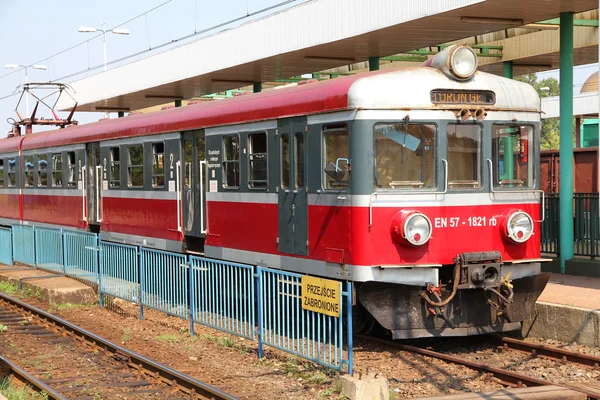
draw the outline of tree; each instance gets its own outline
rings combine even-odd
[[[558,80],[551,78],[544,79],[540,81],[537,80],[537,75],[533,73],[515,77],[515,80],[527,83],[534,87],[540,97],[541,98],[553,96],[558,96],[560,93],[559,84]],[[542,119],[540,141],[541,139],[541,149],[544,150],[559,149],[560,137],[559,119],[554,118],[552,119]]]

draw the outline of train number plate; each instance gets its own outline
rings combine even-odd
[[[477,105],[495,105],[495,96],[494,92],[490,91],[457,90],[436,89],[430,92],[430,96],[432,104],[454,104]]]

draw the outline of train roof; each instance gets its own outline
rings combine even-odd
[[[526,84],[478,71],[469,82],[460,82],[449,79],[438,70],[430,67],[416,67],[396,70],[389,69],[300,85],[295,87],[252,94],[232,98],[120,118],[27,135],[23,141],[23,151],[47,147],[56,147],[74,144],[203,128],[213,126],[237,124],[279,118],[333,112],[351,109],[456,109],[454,105],[431,105],[430,94],[431,89],[451,89],[490,90],[496,92],[496,105],[485,109],[540,112],[540,100],[534,89]],[[16,142],[2,143],[11,139],[0,140],[0,152],[8,152]]]

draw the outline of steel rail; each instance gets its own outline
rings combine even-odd
[[[558,361],[575,363],[596,368],[600,366],[600,357],[585,354],[554,347],[548,346],[541,344],[532,343],[508,337],[498,336],[493,336],[492,342],[503,347],[503,348],[507,348]]]
[[[10,373],[18,378],[21,382],[31,384],[37,392],[45,394],[45,398],[55,400],[66,400],[66,398],[59,393],[55,391],[48,386],[44,383],[34,376],[30,374],[9,360],[4,357],[0,356],[0,368],[10,372]]]
[[[600,392],[587,390],[588,389],[562,384],[553,383],[545,380],[532,377],[512,371],[490,366],[486,364],[472,361],[452,355],[441,353],[435,351],[388,340],[361,335],[357,335],[360,339],[381,344],[399,349],[405,351],[422,355],[442,360],[454,364],[462,365],[472,369],[492,374],[504,384],[517,387],[525,385],[529,387],[553,385],[559,386],[586,394],[590,400],[600,400]]]
[[[237,400],[237,398],[214,387],[165,366],[134,352],[124,348],[71,323],[40,309],[0,292],[0,299],[15,308],[23,310],[57,329],[65,332],[77,340],[88,343],[97,348],[113,354],[114,358],[126,361],[130,366],[161,380],[165,384],[175,387],[187,394],[192,398],[223,400]]]

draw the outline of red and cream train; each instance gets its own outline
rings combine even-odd
[[[375,320],[398,338],[471,334],[518,329],[549,278],[540,271],[540,216],[539,158],[540,102],[535,90],[526,84],[476,71],[477,57],[469,47],[451,46],[421,67],[380,71],[233,98],[0,140],[0,224],[24,223],[99,232],[103,240],[173,251],[202,253],[207,257],[246,263],[354,282],[356,315]]]

